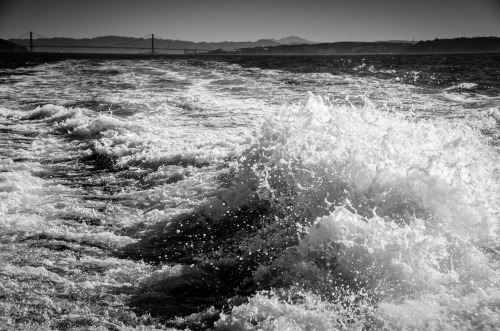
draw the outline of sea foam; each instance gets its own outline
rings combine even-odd
[[[226,208],[254,199],[265,199],[301,225],[303,233],[296,248],[300,258],[294,263],[299,264],[313,256],[326,256],[335,263],[310,267],[310,273],[318,272],[337,285],[340,278],[357,284],[358,290],[370,291],[378,303],[378,316],[390,326],[399,329],[417,329],[426,325],[447,326],[450,320],[461,314],[454,300],[463,295],[474,296],[485,291],[492,292],[484,300],[494,305],[499,271],[497,265],[484,251],[484,247],[496,247],[499,234],[499,201],[498,156],[475,128],[475,124],[462,120],[417,119],[379,109],[366,98],[364,107],[338,106],[317,95],[310,95],[307,103],[286,109],[267,120],[256,137],[255,144],[241,157],[238,167],[236,193],[227,200]],[[420,307],[422,314],[405,323],[394,311],[407,304]],[[274,267],[293,278],[298,269],[292,263]],[[425,313],[429,301],[441,311]],[[481,310],[483,303],[471,304],[468,309]]]

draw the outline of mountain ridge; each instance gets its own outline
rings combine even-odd
[[[445,39],[435,39],[431,41],[420,41],[416,43],[408,41],[400,41],[354,42],[345,41],[341,42],[291,45],[282,45],[270,47],[261,47],[243,48],[235,51],[233,54],[266,55],[338,55],[361,54],[402,54],[445,53],[496,52],[500,52],[500,37],[479,37],[469,38],[461,37],[463,38]]]
[[[316,44],[317,42],[310,41],[303,38],[292,35],[278,40],[276,41],[282,44]]]
[[[377,54],[418,53],[449,53],[472,52],[500,52],[500,37],[484,37],[444,39],[437,39],[417,42],[400,40],[394,40],[370,42],[351,42],[347,41],[328,43],[316,43],[294,36],[279,39],[260,39],[256,41],[238,42],[233,41],[215,42],[196,42],[154,38],[155,51],[174,49],[178,50],[193,49],[203,50],[213,54],[291,55],[295,54],[300,55],[313,54],[324,55],[347,54]],[[151,38],[140,38],[109,36],[79,39],[69,38],[37,39],[33,41],[37,51],[64,52],[71,46],[82,48],[89,47],[86,51],[99,52],[117,52],[105,48],[118,48],[122,52],[137,52],[137,47],[147,50],[152,48]],[[23,51],[23,46],[26,50],[29,46],[29,39],[9,39],[9,43],[17,45],[14,47],[10,47],[11,51]],[[59,44],[61,49],[44,47],[55,44]],[[309,43],[296,43],[301,41],[306,41]]]
[[[260,39],[256,41],[233,41],[211,42],[195,42],[182,40],[154,38],[155,45],[156,49],[163,48],[192,49],[196,48],[200,49],[213,50],[219,49],[226,50],[255,47],[266,47],[279,46],[285,44],[307,43],[311,44],[315,43],[296,36],[289,36],[278,40],[272,38]],[[73,38],[59,37],[43,39],[34,39],[34,43],[36,47],[40,47],[57,44],[64,46],[71,46],[83,47],[87,46],[98,47],[117,47],[124,46],[124,48],[141,47],[147,48],[151,46],[151,38],[138,38],[118,36],[101,36],[97,37],[76,39],[78,38]],[[29,47],[29,39],[9,39],[9,41],[22,46]]]

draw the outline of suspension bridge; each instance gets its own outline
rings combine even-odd
[[[121,43],[113,44],[87,45],[76,45],[59,39],[66,39],[64,38],[49,38],[30,31],[17,38],[11,39],[11,41],[20,46],[29,48],[29,51],[33,53],[37,49],[55,48],[60,49],[113,49],[117,51],[122,50],[147,50],[154,54],[163,51],[180,51],[185,53],[183,54],[194,54],[205,53],[214,50],[210,49],[191,48],[181,47],[174,42],[169,40],[165,40],[154,34],[139,38],[135,38]]]

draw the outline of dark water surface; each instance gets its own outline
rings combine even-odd
[[[264,69],[279,69],[297,73],[329,73],[335,75],[346,74],[363,77],[374,77],[384,79],[399,79],[403,83],[432,88],[432,87],[445,88],[451,87],[461,83],[471,83],[478,84],[469,91],[487,95],[498,95],[500,91],[500,54],[455,54],[393,55],[315,56],[249,57],[242,57],[226,60],[231,63],[236,63],[244,67],[258,67]]]

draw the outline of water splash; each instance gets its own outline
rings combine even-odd
[[[400,329],[417,329],[427,325],[435,325],[437,329],[449,327],[452,320],[463,313],[463,307],[454,302],[464,295],[474,297],[482,293],[467,309],[480,311],[486,305],[497,318],[496,301],[499,272],[497,263],[485,251],[486,247],[496,249],[499,233],[499,200],[498,155],[474,127],[478,125],[468,121],[414,120],[404,115],[379,110],[365,97],[365,107],[338,106],[312,93],[306,104],[284,110],[266,121],[253,146],[240,160],[237,180],[256,190],[257,196],[237,185],[236,194],[230,201],[235,206],[246,200],[264,199],[269,201],[287,217],[283,221],[300,223],[303,232],[295,253],[289,251],[256,274],[258,282],[267,277],[286,277],[289,284],[304,283],[304,273],[324,284],[349,284],[360,291],[369,291],[378,308],[379,320],[386,319],[386,325]],[[422,312],[406,321],[396,312],[407,304]],[[328,285],[308,285],[326,297]],[[430,303],[439,308],[440,314],[427,308]],[[322,263],[315,262],[313,256],[322,258]],[[266,280],[271,284],[281,284],[275,280]]]

